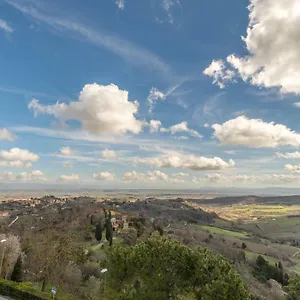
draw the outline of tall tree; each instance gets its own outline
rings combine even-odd
[[[102,233],[103,229],[102,231],[102,226],[100,222],[96,225],[95,232],[95,236],[96,240],[100,242],[102,239]]]
[[[17,282],[22,282],[22,257],[20,254],[16,262],[11,276],[11,280]]]
[[[113,240],[113,229],[112,225],[111,220],[112,215],[110,209],[108,214],[105,209],[103,209],[105,216],[105,225],[106,235],[106,239],[109,243],[110,246],[112,246]]]

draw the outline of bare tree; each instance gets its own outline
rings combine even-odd
[[[21,253],[21,249],[19,237],[13,235],[7,234],[8,235],[2,234],[0,234],[0,276],[7,278],[9,277],[12,271],[17,260]]]

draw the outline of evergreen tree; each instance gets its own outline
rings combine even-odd
[[[107,274],[107,283],[105,291],[105,299],[112,300],[118,299],[137,300],[152,299],[150,300],[171,299],[242,300],[250,300],[250,296],[242,279],[228,261],[220,255],[215,255],[205,248],[190,248],[182,245],[179,241],[161,238],[150,238],[146,241],[131,247],[117,246],[107,250],[107,267],[109,271]]]
[[[105,220],[106,237],[106,239],[109,243],[110,247],[112,245],[113,239],[113,229],[111,221],[112,214],[111,216],[111,212],[110,210],[108,214],[104,208]]]
[[[111,222],[111,220],[109,219],[107,219],[106,226],[106,238],[109,243],[110,247],[112,245],[113,235],[113,228]]]
[[[103,232],[102,227],[100,222],[99,222],[96,227],[95,232],[95,236],[96,240],[100,242],[102,239],[102,230]]]
[[[11,276],[11,280],[17,282],[22,282],[22,258],[20,254],[16,262]]]

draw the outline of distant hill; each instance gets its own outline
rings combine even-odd
[[[208,200],[202,199],[190,199],[188,200],[198,204],[207,204],[222,205],[245,204],[283,204],[287,205],[300,204],[300,195],[286,196],[274,196],[262,197],[253,195],[250,195],[246,196],[240,196],[234,197],[230,196],[226,197],[217,197],[213,199]]]

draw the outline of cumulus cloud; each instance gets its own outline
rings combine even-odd
[[[177,154],[173,155],[167,155],[155,157],[145,158],[140,158],[135,160],[135,163],[148,165],[152,167],[161,168],[177,168],[188,169],[197,171],[210,170],[220,170],[235,166],[235,163],[232,159],[227,162],[218,157],[210,158],[202,157],[198,157],[193,155]]]
[[[74,154],[74,150],[73,152],[70,147],[63,147],[61,148],[60,149],[60,153],[65,156],[72,156]]]
[[[117,158],[117,154],[116,151],[106,149],[102,151],[102,154],[103,158],[110,159],[115,159]]]
[[[43,171],[38,170],[34,170],[34,171],[27,173],[29,172],[23,172],[17,175],[17,180],[26,181],[41,180],[45,180]]]
[[[131,183],[155,183],[160,180],[161,181],[172,184],[176,184],[183,183],[185,182],[183,178],[183,176],[178,176],[178,174],[174,174],[171,176],[158,170],[154,170],[156,171],[149,171],[146,173],[139,173],[135,171],[130,172],[126,172],[123,176],[123,180],[126,182]]]
[[[115,2],[117,6],[120,10],[124,10],[125,6],[125,0],[118,0]]]
[[[16,140],[16,136],[5,128],[1,129],[0,130],[0,140],[5,140],[12,141]]]
[[[298,108],[300,108],[300,102],[295,102],[293,105]]]
[[[61,175],[59,179],[62,181],[67,182],[76,182],[80,180],[80,176],[77,174],[72,174],[70,175]]]
[[[193,136],[198,137],[202,137],[198,132],[192,129],[188,128],[188,125],[186,121],[185,121],[178,124],[174,125],[169,128],[170,132],[173,134],[180,132],[187,132]]]
[[[164,100],[166,96],[164,96],[166,95],[157,89],[158,88],[152,87],[149,93],[149,95],[147,99],[149,107],[149,113],[151,113],[152,112],[157,101]]]
[[[254,85],[268,88],[279,87],[282,93],[300,93],[300,67],[299,44],[298,39],[300,32],[300,5],[298,0],[251,0],[249,7],[249,24],[247,30],[247,36],[242,38],[248,52],[245,56],[239,57],[234,54],[228,56],[226,60],[229,68],[224,67],[225,62],[220,60],[217,65],[214,60],[211,65],[203,72],[207,75],[212,77],[215,83],[223,88],[228,80],[227,72],[235,71],[241,79]]]
[[[162,124],[161,123],[159,120],[151,120],[149,124],[150,130],[151,133],[158,132]]]
[[[217,84],[221,89],[225,88],[225,83],[233,80],[235,73],[231,70],[226,69],[224,62],[221,60],[213,60],[212,62],[203,72],[204,76],[205,75],[213,78],[213,84]]]
[[[162,132],[171,132],[172,136],[173,135],[177,133],[180,133],[185,132],[189,134],[194,137],[201,138],[202,138],[202,135],[200,134],[195,130],[191,129],[188,127],[188,123],[185,121],[184,121],[180,123],[172,126],[168,128],[165,128],[161,127],[160,130]]]
[[[29,162],[26,163],[26,162],[19,160],[15,160],[17,161],[0,161],[0,167],[9,167],[26,168],[31,168],[32,166],[33,165]]]
[[[5,172],[3,175],[3,179],[9,181],[45,181],[47,180],[43,172],[39,170],[34,170],[30,172],[22,172],[18,174],[14,174],[13,172]]]
[[[10,27],[6,21],[0,18],[0,29],[1,29],[6,32],[11,33],[15,30],[11,27],[11,25]]]
[[[290,159],[300,159],[300,152],[296,151],[294,152],[292,152],[288,153],[290,152],[284,153],[276,152],[275,156],[279,158]]]
[[[135,119],[135,115],[138,111],[138,101],[130,102],[128,98],[128,92],[124,90],[119,89],[119,87],[113,84],[106,86],[95,84],[86,84],[80,93],[78,101],[70,102],[69,104],[63,103],[57,103],[53,105],[41,105],[38,100],[34,99],[28,105],[29,109],[33,110],[35,115],[42,114],[47,114],[55,116],[58,119],[63,122],[69,120],[75,120],[79,121],[86,132],[97,135],[111,134],[116,135],[122,135],[128,132],[139,134],[146,122]]]
[[[110,181],[114,180],[115,176],[114,174],[107,172],[101,172],[97,174],[93,174],[93,178],[97,180]]]
[[[36,162],[38,159],[39,161],[39,155],[36,154],[24,149],[17,148],[13,148],[9,150],[0,150],[0,159],[8,160],[13,161],[27,161]]]
[[[277,124],[273,122],[267,123],[259,119],[249,119],[243,115],[234,119],[230,120],[222,124],[215,124],[211,127],[215,130],[213,136],[223,144],[225,145],[246,146],[256,148],[266,147],[267,148],[274,148],[281,145],[290,145],[295,147],[300,145],[300,134],[297,133],[288,128],[285,125]]]
[[[284,170],[286,170],[293,173],[300,173],[300,164],[296,165],[286,164],[284,168],[286,169]]]

